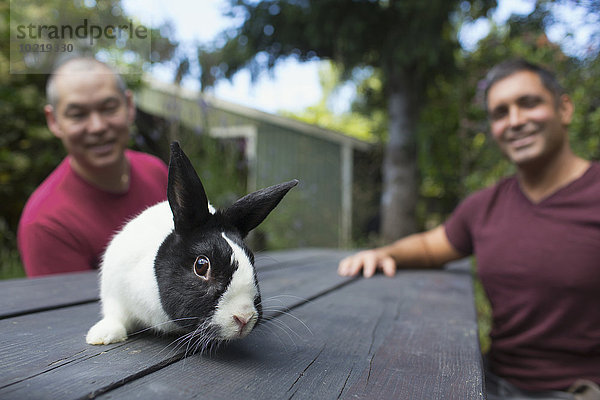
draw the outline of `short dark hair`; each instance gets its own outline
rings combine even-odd
[[[58,94],[55,86],[56,82],[55,81],[57,75],[62,68],[70,64],[78,64],[82,71],[87,71],[95,67],[99,67],[104,68],[115,77],[115,81],[118,90],[124,97],[127,90],[127,87],[123,79],[120,74],[116,72],[114,68],[107,64],[92,57],[86,56],[73,56],[60,60],[55,66],[47,81],[46,88],[46,95],[48,103],[54,108],[56,108],[58,101]]]
[[[536,73],[539,77],[544,87],[551,92],[558,106],[560,98],[566,92],[555,76],[551,71],[539,65],[532,63],[520,58],[503,61],[492,68],[485,77],[483,88],[484,103],[486,111],[488,106],[487,100],[489,91],[494,84],[503,79],[518,72],[525,71],[530,71]]]

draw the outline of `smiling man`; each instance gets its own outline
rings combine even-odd
[[[543,79],[550,81],[549,77],[544,78],[545,71],[539,72],[528,70],[520,70],[508,76],[503,76],[507,72],[495,74],[494,85],[489,86],[486,96],[492,136],[506,157],[518,167],[518,178],[524,192],[534,202],[538,202],[548,195],[579,177],[591,166],[589,162],[574,155],[569,144],[568,129],[573,113],[573,106],[569,96],[563,93],[561,88],[549,83],[545,86]]]
[[[68,155],[62,162],[44,181],[29,198],[21,217],[18,233],[19,250],[27,275],[32,276],[93,269],[98,267],[103,252],[113,234],[128,220],[149,206],[166,199],[167,166],[156,157],[126,149],[130,140],[130,127],[135,117],[135,107],[132,94],[126,87],[121,77],[105,64],[92,58],[74,58],[60,65],[49,78],[46,89],[48,104],[44,109],[49,130],[63,143]]]
[[[573,153],[569,143],[568,131],[574,105],[549,71],[522,60],[511,60],[498,65],[488,73],[485,97],[492,136],[505,156],[516,166],[516,174],[466,198],[443,225],[426,232],[409,236],[387,246],[358,253],[341,261],[338,270],[339,274],[349,276],[361,272],[368,278],[379,268],[390,277],[399,268],[437,268],[447,262],[472,254],[476,256],[478,273],[492,307],[491,350],[487,356],[486,381],[488,399],[600,399],[600,295],[600,164],[582,159]],[[583,393],[573,394],[566,392],[570,388]]]

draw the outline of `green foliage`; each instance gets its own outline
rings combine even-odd
[[[356,95],[351,106],[352,113],[359,114],[371,119],[373,127],[373,131],[380,142],[383,143],[387,142],[388,136],[388,127],[389,121],[387,109],[387,98],[385,97],[384,80],[380,69],[374,68],[362,70],[365,76],[359,77],[356,87]]]
[[[332,110],[330,104],[334,99],[337,91],[341,86],[342,82],[341,77],[341,71],[332,63],[328,62],[321,65],[319,73],[322,95],[321,99],[317,104],[308,107],[300,112],[294,112],[280,111],[281,115],[308,123],[316,125],[340,132],[367,141],[374,141],[380,139],[385,131],[386,116],[384,110],[375,110],[369,115],[351,111],[350,112],[336,113]]]
[[[9,1],[3,0],[0,3],[0,40],[2,44],[0,48],[0,129],[2,133],[0,137],[0,199],[2,197],[0,219],[0,277],[10,277],[23,275],[16,249],[16,229],[20,213],[28,196],[58,162],[64,153],[59,142],[45,129],[45,121],[42,110],[44,103],[43,91],[46,77],[42,75],[8,75],[10,58],[8,49],[9,31]]]
[[[201,48],[199,54],[199,61],[202,68],[201,81],[204,87],[223,77],[229,78],[242,68],[248,68],[255,73],[273,67],[279,59],[292,56],[302,61],[318,58],[333,60],[337,66],[348,74],[356,67],[375,66],[382,70],[387,84],[393,83],[393,77],[400,71],[411,71],[411,80],[420,82],[426,79],[430,72],[444,65],[446,69],[451,68],[452,53],[457,47],[449,21],[449,16],[455,9],[459,1],[438,0],[425,2],[419,1],[366,1],[326,0],[297,2],[293,1],[259,1],[231,0],[232,14],[245,17],[240,29],[225,32],[215,48]],[[470,10],[474,17],[482,16],[497,3],[493,0],[472,0]]]

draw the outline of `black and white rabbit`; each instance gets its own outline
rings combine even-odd
[[[168,200],[147,209],[125,225],[108,246],[102,261],[100,289],[103,318],[88,331],[86,341],[90,344],[107,344],[126,340],[128,332],[135,328],[151,328],[159,332],[186,332],[204,346],[224,341],[245,337],[262,317],[261,299],[254,266],[254,257],[242,239],[264,220],[290,189],[299,182],[294,180],[257,191],[242,198],[225,210],[215,210],[209,203],[202,184],[191,163],[176,141],[171,146],[167,195]]]

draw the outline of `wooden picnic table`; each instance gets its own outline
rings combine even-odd
[[[471,278],[467,267],[432,271],[401,271],[392,279],[377,275],[370,279],[338,277],[336,263],[351,252],[325,249],[300,249],[288,251],[257,253],[256,264],[264,307],[264,321],[247,338],[229,343],[208,354],[186,355],[186,346],[177,346],[174,337],[160,337],[147,332],[133,335],[125,342],[104,346],[93,346],[85,343],[86,331],[100,318],[97,272],[74,273],[41,278],[0,281],[0,399],[186,399],[190,398],[211,399],[480,399],[484,398],[482,364],[479,348]]]

